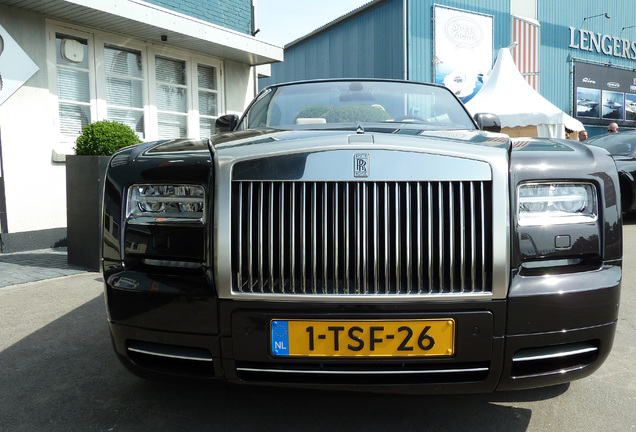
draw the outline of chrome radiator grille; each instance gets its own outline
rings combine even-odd
[[[385,294],[418,295],[488,293],[492,291],[492,202],[491,183],[478,181],[436,182],[281,182],[235,181],[232,185],[232,284],[234,292],[297,295],[381,295]]]

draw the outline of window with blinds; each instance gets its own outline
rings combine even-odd
[[[214,67],[198,64],[197,68],[198,82],[198,100],[199,116],[200,138],[209,138],[215,131],[215,121],[218,116],[218,100],[217,77],[217,69]]]
[[[187,94],[188,90],[186,76],[186,65],[184,61],[166,58],[157,56],[155,60],[156,90],[156,101],[158,117],[158,130],[159,138],[187,138],[187,113],[188,101]]]
[[[144,75],[141,52],[107,45],[104,49],[105,85],[108,120],[122,123],[131,127],[141,139],[145,139],[144,110],[145,100],[143,91],[144,85]]]
[[[130,126],[143,141],[184,138],[206,138],[214,134],[216,118],[223,113],[223,84],[221,80],[222,64],[220,60],[166,47],[157,47],[152,44],[123,39],[113,35],[95,34],[60,27],[55,30],[55,55],[52,39],[48,47],[49,62],[51,73],[56,72],[58,103],[58,111],[61,137],[60,142],[70,146],[80,134],[82,127],[94,121],[103,120],[115,121]]]
[[[57,89],[59,109],[60,135],[73,138],[79,135],[83,126],[91,123],[91,99],[90,74],[88,56],[88,44],[86,40],[60,34],[56,34]]]

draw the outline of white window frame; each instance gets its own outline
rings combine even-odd
[[[200,131],[201,127],[200,122],[201,117],[215,119],[222,115],[225,111],[221,109],[223,99],[222,96],[223,85],[221,67],[221,62],[216,62],[216,64],[212,64],[208,58],[197,56],[193,56],[193,77],[192,75],[193,82],[196,86],[193,85],[192,89],[193,97],[193,106],[196,110],[198,114],[197,117],[197,124]],[[198,84],[198,66],[213,67],[216,71],[216,84],[217,88],[213,92],[206,88],[204,90],[209,93],[215,93],[217,102],[217,116],[209,116],[198,111],[199,107],[199,92],[200,90]]]
[[[95,38],[95,45],[93,50],[99,67],[96,67],[97,101],[98,120],[108,120],[108,106],[106,98],[106,76],[104,54],[104,46],[110,46],[141,52],[143,75],[144,73],[143,81],[144,83],[142,92],[143,96],[144,118],[144,140],[148,142],[149,133],[151,128],[148,115],[149,105],[148,101],[149,97],[148,93],[149,91],[147,79],[148,70],[147,51],[147,46],[143,43],[114,36],[105,37],[105,34],[97,34]]]
[[[88,68],[89,72],[90,116],[89,122],[94,122],[98,120],[97,113],[96,78],[95,70],[94,45],[94,39],[93,34],[67,27],[62,26],[58,26],[47,30],[49,37],[49,47],[53,47],[47,50],[47,58],[49,66],[48,71],[48,76],[50,89],[50,93],[52,97],[51,107],[55,115],[53,118],[55,129],[58,135],[58,141],[63,147],[72,149],[75,143],[76,137],[62,134],[61,130],[59,106],[60,101],[58,95],[58,75],[57,52],[56,39],[58,34],[68,35],[68,36],[86,40],[88,45],[87,56]]]
[[[76,137],[64,136],[60,133],[60,119],[57,83],[56,34],[63,34],[87,40],[88,44],[89,81],[90,85],[90,122],[107,119],[106,84],[104,49],[107,45],[141,52],[144,81],[143,91],[144,103],[144,142],[159,140],[158,129],[158,112],[156,104],[156,90],[155,57],[159,56],[184,61],[186,65],[187,99],[187,134],[189,138],[199,138],[200,130],[200,116],[198,104],[198,65],[213,67],[216,71],[217,93],[217,116],[225,114],[225,83],[223,79],[224,62],[219,59],[169,47],[158,46],[154,44],[122,37],[112,34],[79,27],[71,27],[64,23],[47,20],[47,32],[49,39],[47,46],[48,72],[51,101],[51,110],[59,137],[58,141],[71,155]]]

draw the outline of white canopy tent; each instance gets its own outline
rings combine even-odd
[[[522,136],[513,133],[515,128],[528,133],[528,127],[536,126],[536,135],[526,133],[525,136],[533,136],[557,138],[565,138],[565,128],[575,131],[585,130],[583,124],[562,111],[534,90],[522,76],[514,62],[509,48],[503,48],[499,50],[497,59],[483,87],[471,100],[466,103],[466,107],[472,115],[479,113],[492,113],[498,115],[501,121],[502,128],[509,128],[506,132],[513,136]]]

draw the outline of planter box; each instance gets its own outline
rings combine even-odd
[[[100,271],[101,265],[102,231],[102,206],[105,175],[110,156],[99,156],[71,155],[66,157],[67,228],[68,264],[86,268],[92,271]]]

